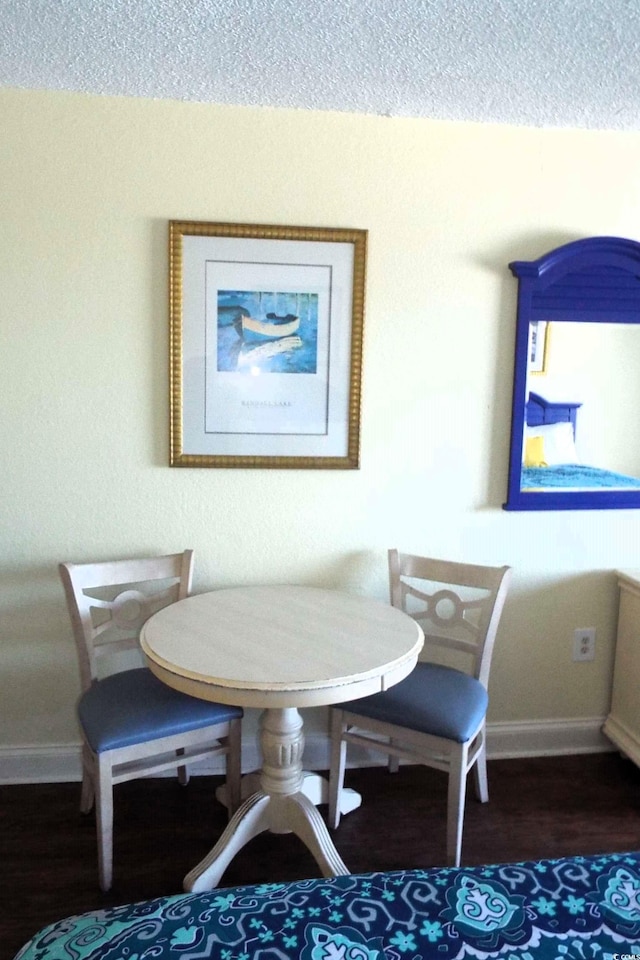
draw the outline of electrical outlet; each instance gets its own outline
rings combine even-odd
[[[573,650],[573,661],[591,661],[595,659],[595,646],[596,632],[595,628],[579,628],[574,631]]]

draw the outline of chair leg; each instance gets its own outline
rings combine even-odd
[[[484,731],[482,731],[483,743],[482,747],[477,757],[474,767],[474,777],[476,793],[478,800],[483,803],[487,803],[489,798],[488,791],[488,783],[486,759],[486,744],[484,741]]]
[[[399,757],[389,753],[387,763],[388,771],[391,773],[397,773],[399,769]],[[393,746],[397,742],[390,738],[389,745]]]
[[[87,815],[93,808],[95,799],[94,780],[93,771],[95,766],[93,756],[87,745],[83,743],[82,750],[82,780],[80,804],[80,812]]]
[[[337,708],[331,708],[330,715],[331,757],[330,763],[328,823],[331,828],[337,828],[340,820],[341,797],[344,780],[346,761],[346,742],[342,737],[345,728],[343,711]]]
[[[184,786],[188,784],[189,780],[189,771],[187,766],[183,764],[184,765],[178,765],[177,772],[178,770],[178,780],[180,784]],[[180,748],[175,752],[177,757],[183,756],[185,752],[184,748]]]
[[[111,888],[113,871],[113,788],[111,763],[104,754],[98,756],[98,772],[96,796],[96,821],[98,852],[98,864],[99,882],[101,890],[105,892]]]
[[[229,733],[227,738],[226,771],[227,806],[229,820],[239,807],[241,802],[241,719],[230,720]]]
[[[449,769],[447,818],[447,865],[455,867],[460,867],[466,790],[466,779],[467,745],[465,744],[451,756]]]

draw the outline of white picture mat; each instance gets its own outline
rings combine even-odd
[[[207,434],[295,434],[326,435],[328,431],[329,346],[331,330],[330,300],[332,267],[291,264],[239,264],[220,261],[207,261],[205,265],[206,277],[206,295],[205,430]],[[317,370],[316,374],[264,372],[250,367],[240,372],[218,372],[218,295],[221,290],[244,290],[259,291],[279,290],[299,294],[314,293],[318,295],[318,321]]]

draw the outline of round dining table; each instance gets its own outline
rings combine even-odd
[[[185,890],[199,892],[215,888],[232,858],[254,837],[267,829],[276,834],[294,833],[306,844],[326,878],[350,873],[337,851],[322,816],[304,788],[303,753],[304,746],[303,723],[298,708],[331,705],[383,691],[410,674],[425,640],[420,626],[410,616],[384,602],[331,589],[288,585],[230,587],[195,595],[167,606],[148,619],[141,632],[141,646],[151,671],[169,686],[202,699],[261,709],[260,740],[263,757],[258,789],[243,801],[211,851],[184,879]]]

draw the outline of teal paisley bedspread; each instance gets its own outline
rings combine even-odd
[[[522,467],[521,478],[521,489],[553,489],[557,488],[580,489],[640,488],[640,479],[630,476],[594,467],[577,464],[563,464],[547,467]]]
[[[218,889],[206,894],[182,894],[115,908],[104,909],[60,921],[41,930],[22,949],[14,960],[281,960],[487,960],[619,960],[640,955],[640,852],[476,867],[413,870]]]

